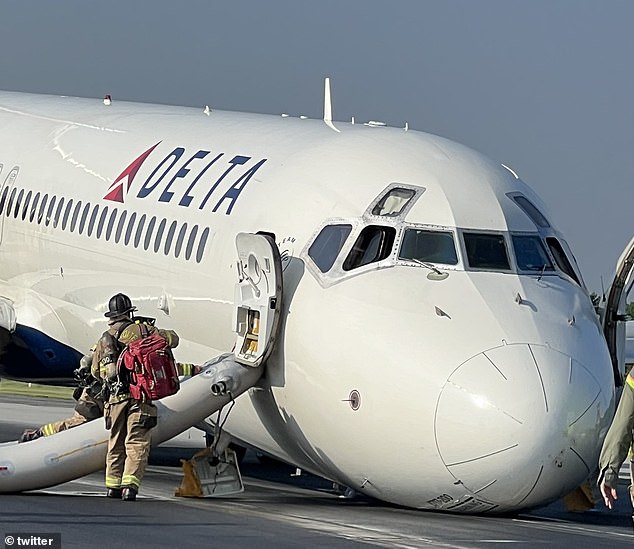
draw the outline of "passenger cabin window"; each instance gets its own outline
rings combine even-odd
[[[379,216],[395,217],[401,214],[401,213],[415,194],[415,191],[411,189],[397,188],[393,188],[383,197],[380,200],[372,210],[372,214]]]
[[[24,194],[24,189],[20,189],[15,205],[13,216],[16,220],[18,217],[23,198]]]
[[[572,265],[567,257],[563,248],[558,240],[553,237],[548,237],[546,240],[548,246],[560,270],[572,278],[575,282],[581,286],[581,283],[576,274]]]
[[[7,186],[6,185],[3,191],[2,196],[0,200],[0,216],[4,210],[4,208],[6,201],[7,196],[9,191],[9,187]]]
[[[123,210],[121,216],[117,225],[117,228],[115,234],[115,243],[119,243],[123,234],[124,227],[125,225],[127,214],[127,210]],[[83,224],[83,219],[82,222]]]
[[[353,227],[348,224],[341,224],[339,225],[328,225],[322,229],[309,249],[308,254],[323,274],[330,270],[343,246]]]
[[[147,214],[138,217],[135,211],[128,218],[126,210],[122,210],[121,216],[116,208],[111,209],[107,206],[92,205],[72,198],[43,195],[27,188],[20,189],[14,188],[10,189],[6,184],[0,195],[0,216],[14,217],[18,225],[35,222],[39,225],[90,237],[94,235],[95,239],[108,241],[114,238],[116,244],[132,245],[137,249],[143,244],[146,251],[150,248],[157,219],[153,216],[146,227]],[[154,239],[154,252],[157,253],[162,246],[164,255],[181,256],[184,248],[187,262],[195,254],[196,263],[202,262],[208,242],[213,235],[207,226],[197,240],[198,226],[193,226],[188,236],[188,223],[180,224],[176,220],[172,221],[163,238],[168,221],[163,218]],[[266,233],[273,237],[273,233]],[[349,225],[348,232],[352,229]]]
[[[532,202],[522,195],[516,195],[511,197],[515,202],[530,218],[539,228],[550,228],[550,224],[546,218]]]
[[[190,234],[187,244],[185,255],[186,260],[189,260],[192,254],[195,241],[197,235],[198,227],[197,225],[194,225]]]
[[[454,265],[458,264],[458,259],[454,241],[453,234],[449,232],[422,230],[410,228],[405,230],[398,258],[404,260],[416,260],[426,262]]]
[[[512,240],[518,268],[521,271],[541,272],[548,271],[554,271],[554,267],[548,255],[541,239],[538,235],[513,235]]]
[[[83,209],[81,216],[79,227],[79,234],[83,234],[85,227],[86,229],[86,224],[91,207],[91,203],[86,203]]]
[[[463,233],[464,240],[468,263],[469,267],[476,269],[495,270],[510,270],[510,265],[503,235],[482,233]]]
[[[75,206],[75,207],[71,221],[70,228],[71,233],[72,232],[76,232],[75,231],[79,217],[81,211],[82,203],[81,201],[78,201]]]
[[[45,194],[41,201],[38,213],[37,222],[38,224],[42,224],[42,222],[44,218],[44,214],[45,210],[48,200],[48,194]],[[0,209],[0,216],[1,214],[1,207]]]
[[[181,255],[181,252],[184,240],[186,235],[187,229],[187,223],[184,223],[181,227],[178,235],[175,247],[175,256],[178,257]]]
[[[380,261],[388,257],[391,253],[396,234],[396,230],[392,227],[371,225],[366,227],[362,230],[342,266],[344,271],[348,271],[375,262]]]
[[[8,218],[11,214],[11,210],[13,205],[13,203],[17,190],[18,189],[14,188],[12,190],[7,204],[6,215]]]
[[[29,216],[29,221],[32,222],[34,221],[37,211],[38,204],[40,199],[40,193],[38,192],[34,197]]]
[[[32,195],[32,191],[28,191],[23,207],[21,216],[22,222],[26,219]]]

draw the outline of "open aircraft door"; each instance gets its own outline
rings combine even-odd
[[[248,366],[258,366],[266,360],[271,352],[279,331],[282,296],[282,271],[279,251],[273,238],[265,234],[239,233],[236,237],[238,282],[235,288],[234,301],[234,330],[237,335],[234,353],[237,361]]]
[[[614,279],[610,287],[603,314],[603,328],[612,361],[616,386],[622,386],[625,374],[625,345],[626,337],[625,332],[626,328],[625,324],[627,317],[625,313],[627,296],[634,285],[634,239],[633,237],[622,254],[618,262]]]

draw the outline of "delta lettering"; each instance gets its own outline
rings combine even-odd
[[[180,161],[185,156],[185,148],[176,146],[154,169],[137,193],[137,198],[146,198],[151,194],[158,195],[158,201],[168,203],[176,201],[179,206],[196,207],[201,210],[209,207],[213,213],[225,208],[224,213],[230,215],[240,195],[253,176],[267,159],[252,162],[252,157],[239,155],[227,158],[224,152],[209,156],[211,151],[199,150],[182,163]],[[220,190],[222,184],[224,191]]]

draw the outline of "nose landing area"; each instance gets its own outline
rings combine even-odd
[[[568,356],[541,345],[516,344],[495,348],[479,354],[459,366],[447,379],[437,404],[435,422],[436,443],[439,453],[449,472],[470,492],[485,501],[510,509],[546,503],[560,497],[580,484],[593,468],[598,455],[599,435],[609,403],[596,380],[582,364]]]

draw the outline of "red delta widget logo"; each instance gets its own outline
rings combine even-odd
[[[179,206],[196,207],[201,210],[208,206],[214,214],[222,208],[225,214],[229,215],[243,190],[256,172],[268,159],[263,159],[251,162],[253,157],[242,155],[235,155],[230,158],[224,153],[219,153],[210,157],[211,151],[202,149],[188,157],[185,147],[177,147],[158,162],[136,194],[136,198],[143,199],[151,195],[157,198],[158,202],[176,202]],[[111,184],[103,199],[123,204],[139,171],[148,158],[159,145],[159,141],[135,159]]]

